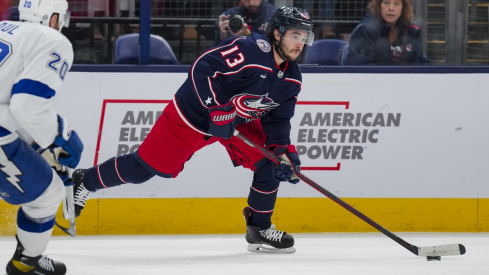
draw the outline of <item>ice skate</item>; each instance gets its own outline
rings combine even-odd
[[[264,230],[257,226],[252,225],[248,224],[248,219],[251,213],[250,207],[246,207],[243,211],[244,216],[246,221],[246,233],[245,237],[248,243],[248,251],[262,253],[293,253],[297,250],[293,247],[294,243],[294,239],[293,236],[283,231],[276,230],[274,224],[268,229]]]
[[[84,174],[86,169],[76,169],[73,173],[72,177],[73,177],[74,200],[75,210],[75,217],[79,217],[81,213],[85,206],[86,202],[89,197],[90,191],[86,189],[83,183]]]
[[[66,274],[66,267],[64,263],[54,261],[46,256],[40,255],[36,257],[30,257],[23,255],[24,248],[16,236],[17,240],[17,246],[16,251],[12,259],[8,263],[6,269],[6,274],[9,275],[62,275]]]

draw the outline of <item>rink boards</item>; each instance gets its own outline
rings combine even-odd
[[[438,232],[474,232],[489,231],[489,144],[489,114],[486,109],[489,102],[489,94],[482,89],[489,86],[488,70],[481,68],[424,67],[420,68],[303,68],[303,84],[292,126],[291,138],[300,153],[303,173],[391,231]],[[246,204],[252,173],[240,167],[233,168],[223,147],[213,144],[195,154],[177,179],[155,178],[142,185],[131,185],[100,191],[94,195],[77,224],[79,234],[174,234],[237,233],[244,232],[244,223],[241,213]],[[133,66],[78,66],[67,76],[62,90],[55,98],[56,109],[79,134],[86,146],[79,168],[91,167],[113,156],[131,152],[137,148],[187,75],[187,66]],[[293,185],[283,182],[272,221],[288,232],[372,232],[370,226],[304,183]],[[0,200],[0,235],[14,234],[15,208]]]

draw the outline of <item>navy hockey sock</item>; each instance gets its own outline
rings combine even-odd
[[[97,166],[90,168],[85,171],[83,182],[84,186],[90,191],[94,192],[100,189],[113,187],[128,183],[137,184],[145,182],[152,178],[155,175],[142,166],[135,158],[135,153],[134,153],[112,158]]]
[[[268,229],[271,225],[271,218],[275,205],[278,190],[280,182],[276,180],[271,172],[271,165],[276,165],[268,161],[268,163],[260,167],[254,171],[254,176],[248,199],[248,203],[251,210],[251,215],[248,220],[249,224],[258,226],[263,229]]]

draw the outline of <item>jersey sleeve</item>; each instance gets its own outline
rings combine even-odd
[[[266,146],[273,145],[287,145],[291,143],[290,139],[290,135],[291,127],[290,121],[294,114],[295,110],[295,106],[297,101],[297,97],[295,96],[290,98],[282,103],[275,109],[265,116],[261,118],[261,124],[264,132],[266,136]]]
[[[70,43],[64,36],[48,34],[43,36],[41,32],[38,40],[33,39],[36,43],[26,50],[24,61],[24,68],[15,81],[10,102],[10,111],[23,129],[31,136],[33,140],[43,148],[50,146],[58,134],[58,129],[57,114],[52,105],[51,99],[60,88],[65,77],[71,66],[73,59],[73,51]]]
[[[194,91],[203,107],[207,108],[226,103],[219,101],[219,97],[222,92],[221,87],[223,83],[231,83],[243,78],[251,77],[254,72],[252,69],[256,64],[251,65],[252,56],[247,55],[246,43],[242,43],[246,38],[240,37],[230,41],[230,43],[213,49],[205,53],[195,61],[189,73],[189,78],[192,83]]]

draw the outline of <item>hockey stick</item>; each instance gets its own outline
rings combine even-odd
[[[55,225],[59,227],[62,231],[71,236],[75,237],[76,235],[75,213],[74,206],[74,201],[73,186],[72,175],[73,169],[60,164],[58,160],[60,154],[66,153],[63,149],[58,147],[53,150],[49,150],[43,149],[37,144],[33,144],[33,147],[46,161],[57,173],[66,173],[70,180],[67,182],[63,182],[65,186],[65,199],[63,202],[63,216],[65,220],[69,220],[69,228],[64,227],[60,225],[55,221]]]
[[[324,188],[302,173],[296,175],[303,181],[344,208],[352,213],[385,235],[416,255],[421,256],[444,256],[463,255],[466,251],[465,247],[461,244],[450,244],[434,246],[429,246],[421,247],[415,246],[407,242],[386,229],[353,207]],[[280,163],[280,161],[275,155],[264,148],[256,144],[235,130],[234,135],[239,139],[275,163]]]
[[[76,230],[75,215],[74,204],[73,183],[71,175],[73,171],[70,168],[63,166],[64,171],[68,173],[70,181],[64,182],[66,195],[65,199],[63,202],[63,216],[65,220],[69,220],[69,228],[64,227],[60,225],[55,221],[55,225],[61,230],[72,237],[76,237]]]
[[[63,203],[63,215],[65,219],[69,219],[69,228],[64,227],[59,224],[55,221],[55,225],[61,230],[67,234],[73,237],[76,237],[76,230],[75,215],[74,211],[73,190],[73,185],[71,182],[71,185],[65,185],[66,197]],[[67,213],[67,216],[65,216],[65,213]]]

